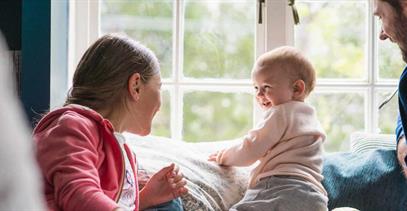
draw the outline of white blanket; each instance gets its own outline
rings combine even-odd
[[[229,207],[241,199],[247,187],[247,183],[250,170],[249,168],[231,168],[221,167],[214,163],[207,161],[208,154],[234,143],[230,141],[193,144],[169,139],[161,137],[142,137],[126,134],[130,144],[136,155],[140,167],[146,170],[148,174],[152,174],[172,162],[178,165],[188,182],[187,185],[189,192],[187,195],[182,197],[183,204],[185,210],[228,210]]]

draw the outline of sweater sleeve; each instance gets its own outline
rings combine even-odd
[[[247,166],[252,164],[258,160],[266,154],[282,137],[285,131],[287,125],[287,121],[284,114],[285,110],[284,109],[280,109],[271,111],[267,117],[255,128],[250,131],[246,136],[242,138],[242,143],[221,151],[218,153],[216,162],[221,165],[232,166]]]
[[[398,142],[403,135],[404,137],[404,133],[401,120],[400,115],[398,115],[397,122],[396,130],[397,144]]]
[[[398,85],[399,92],[399,115],[397,121],[396,131],[397,141],[404,135],[404,129],[407,125],[407,67],[406,67],[400,77],[399,86]]]
[[[101,159],[98,153],[98,147],[102,147],[100,143],[100,138],[97,125],[90,120],[67,114],[55,121],[59,121],[47,130],[40,133],[34,136],[37,141],[37,157],[46,182],[50,184],[54,189],[54,197],[56,205],[60,209],[69,211],[72,210],[91,210],[110,211],[119,206],[114,201],[104,194],[101,188],[99,175],[97,166],[101,164]]]

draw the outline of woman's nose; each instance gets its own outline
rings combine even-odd
[[[388,37],[388,36],[384,31],[382,28],[379,34],[379,38],[382,40],[386,40]]]

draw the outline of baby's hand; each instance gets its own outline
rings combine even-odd
[[[209,154],[208,161],[212,161],[216,162],[217,160],[217,156],[218,158],[219,151],[218,151],[214,153],[210,155]]]

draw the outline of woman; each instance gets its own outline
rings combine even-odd
[[[72,88],[63,107],[50,112],[42,118],[34,130],[34,136],[37,146],[37,157],[45,182],[45,193],[49,209],[62,210],[141,210],[167,202],[187,193],[186,182],[176,166],[172,164],[162,169],[150,178],[144,188],[139,191],[137,179],[137,160],[127,145],[125,138],[121,133],[126,131],[144,136],[149,134],[151,130],[152,120],[161,105],[161,98],[160,94],[161,80],[158,61],[153,52],[142,45],[128,38],[110,35],[105,35],[96,41],[84,54],[79,63],[74,75]],[[182,210],[182,205],[177,207]]]

